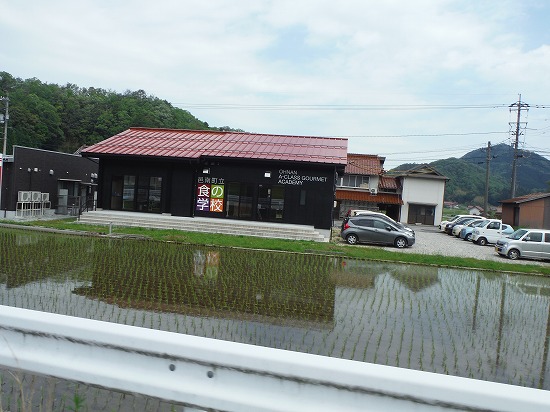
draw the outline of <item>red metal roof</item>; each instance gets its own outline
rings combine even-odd
[[[402,205],[403,203],[398,193],[379,193],[375,195],[371,194],[370,192],[357,190],[346,190],[336,188],[336,200],[344,200],[363,201],[371,203],[376,203],[391,204]]]
[[[166,129],[131,128],[81,151],[88,156],[115,155],[123,155],[180,158],[221,157],[291,161],[343,165],[347,165],[347,139],[303,136],[273,135],[236,132],[202,131]]]
[[[378,175],[382,172],[382,168],[385,158],[375,155],[357,154],[353,154],[349,153],[347,159],[347,165],[345,169],[345,174],[368,175]]]

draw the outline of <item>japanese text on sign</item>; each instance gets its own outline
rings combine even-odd
[[[222,213],[224,204],[224,179],[207,177],[199,177],[197,182],[196,201],[196,205],[195,210],[200,211],[208,211],[218,213]]]

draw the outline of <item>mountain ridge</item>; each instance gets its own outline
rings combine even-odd
[[[449,178],[445,192],[445,200],[454,201],[465,204],[482,204],[485,191],[485,184],[487,149],[481,148],[467,153],[459,158],[441,159],[428,164],[444,175]],[[533,151],[518,149],[516,165],[516,196],[539,192],[549,192],[550,176],[550,161]],[[512,164],[514,156],[514,148],[502,143],[491,147],[491,157],[489,165],[489,190],[488,203],[494,205],[511,197]],[[420,164],[403,164],[391,170],[391,172],[408,170]]]

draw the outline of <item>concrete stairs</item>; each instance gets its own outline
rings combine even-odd
[[[83,224],[128,227],[136,227],[179,230],[183,231],[237,235],[296,240],[306,240],[320,242],[328,242],[330,238],[330,230],[318,230],[312,226],[249,221],[195,217],[182,217],[160,214],[96,210],[98,211],[83,212],[78,221]]]

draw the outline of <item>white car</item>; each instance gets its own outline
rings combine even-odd
[[[499,254],[507,257],[513,260],[520,258],[550,259],[550,230],[536,229],[518,229],[507,237],[499,239],[495,246],[495,251]]]
[[[457,236],[455,237],[460,237],[460,232],[462,228],[466,227],[471,226],[479,222],[481,220],[476,219],[472,219],[461,224],[458,224],[453,227],[452,231],[452,235]]]
[[[476,219],[472,218],[472,219],[465,220],[465,221],[457,225],[453,225],[452,235],[458,237],[460,237],[460,231],[461,231],[463,227],[470,226],[484,219]]]
[[[512,232],[513,230],[509,225],[503,224],[501,220],[495,219],[488,219],[484,224],[479,226],[475,227],[472,233],[471,240],[472,241],[477,244],[483,246],[488,243],[495,244],[501,238]]]
[[[450,223],[454,222],[463,217],[481,218],[477,215],[456,215],[454,216],[453,216],[448,220],[440,222],[439,226],[437,227],[443,232],[445,232],[446,227],[448,223]]]

